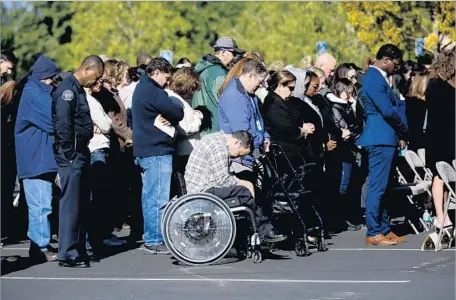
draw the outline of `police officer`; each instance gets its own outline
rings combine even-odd
[[[62,81],[53,95],[52,114],[55,137],[54,152],[60,178],[61,192],[59,205],[59,251],[58,255],[59,265],[63,267],[82,268],[91,266],[85,249],[85,233],[84,214],[89,201],[88,167],[90,155],[88,144],[93,135],[93,125],[85,92],[83,88],[92,86],[102,77],[104,70],[104,65],[100,57],[93,55],[85,58],[76,72]]]

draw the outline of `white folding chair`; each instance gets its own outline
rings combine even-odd
[[[414,175],[413,183],[417,184],[411,188],[414,193],[411,195],[407,196],[408,200],[413,204],[419,209],[418,203],[414,201],[413,196],[424,194],[428,198],[425,200],[429,201],[432,197],[431,187],[432,185],[432,173],[427,171],[425,164],[415,152],[411,150],[407,150],[404,155],[407,163],[412,170]],[[433,224],[432,222],[426,222],[424,219],[424,213],[422,217],[419,218],[420,223],[421,223],[426,231],[428,231],[432,228]],[[424,171],[424,175],[422,175],[418,172],[420,169]]]
[[[445,162],[436,162],[436,168],[441,178],[444,182],[449,192],[449,195],[447,201],[444,206],[444,215],[443,219],[441,223],[441,228],[442,228],[439,232],[436,247],[436,251],[442,250],[442,239],[445,233],[449,239],[448,245],[448,249],[450,247],[456,233],[453,225],[453,230],[452,234],[448,229],[444,229],[444,225],[446,218],[449,218],[448,213],[452,203],[453,205],[453,209],[456,202],[456,194],[452,188],[452,184],[456,183],[456,170],[452,166]]]
[[[423,162],[424,166],[426,166],[426,162],[425,149],[423,148],[417,150],[417,153],[422,162]],[[424,167],[424,170],[426,174],[425,179],[428,180],[432,181],[434,176],[433,175],[432,171],[427,167]]]
[[[408,164],[414,173],[415,175],[414,179],[414,183],[421,184],[426,187],[427,187],[426,191],[431,198],[432,196],[432,192],[431,194],[430,188],[432,184],[432,177],[430,178],[429,179],[428,174],[426,171],[426,167],[424,163],[420,158],[415,152],[411,150],[407,150],[405,154],[405,158]],[[424,176],[420,175],[420,174],[417,169],[422,169],[424,172]]]

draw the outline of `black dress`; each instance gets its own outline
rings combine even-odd
[[[431,79],[425,92],[428,110],[426,136],[426,165],[432,170],[434,175],[438,174],[435,167],[436,162],[445,161],[451,165],[455,157],[455,88],[451,86],[448,82],[440,79]]]
[[[406,115],[408,123],[410,140],[409,141],[408,149],[415,151],[421,148],[425,148],[425,143],[423,127],[425,119],[427,107],[426,101],[420,99],[415,97],[406,97]]]

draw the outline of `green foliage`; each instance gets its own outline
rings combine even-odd
[[[405,58],[415,58],[414,51],[414,42],[416,38],[426,38],[426,47],[430,50],[435,47],[441,34],[449,35],[454,42],[454,2],[420,2],[398,1],[381,1],[379,2],[363,1],[357,2],[344,2],[343,6],[347,12],[349,22],[353,25],[356,30],[358,40],[364,44],[371,50],[371,54],[375,54],[381,45],[388,43],[392,43],[398,45],[405,53]]]
[[[244,8],[233,27],[220,28],[220,34],[231,36],[236,39],[240,47],[249,50],[257,50],[265,56],[267,63],[278,60],[282,61],[287,64],[293,64],[297,65],[304,56],[311,55],[315,57],[317,41],[327,41],[330,53],[336,57],[339,62],[348,61],[362,64],[367,54],[366,49],[358,43],[352,27],[347,25],[346,15],[343,9],[338,3],[324,2],[249,2],[244,4]]]
[[[1,17],[1,48],[13,51],[19,59],[18,72],[21,76],[30,68],[37,57],[43,53],[54,59],[63,70],[75,69],[84,57],[91,54],[101,54],[125,60],[134,66],[136,56],[140,51],[156,56],[162,50],[168,49],[173,51],[175,61],[184,56],[195,62],[204,54],[212,51],[212,45],[218,37],[223,35],[233,37],[242,49],[259,51],[265,56],[267,64],[279,59],[287,64],[298,64],[302,57],[316,54],[316,41],[326,41],[329,46],[329,52],[335,56],[339,62],[350,61],[361,66],[366,57],[374,55],[380,45],[389,42],[397,44],[404,49],[407,57],[412,57],[415,37],[427,37],[426,45],[430,47],[439,43],[442,34],[454,40],[454,2],[348,2],[340,3],[336,1],[294,2],[203,2],[199,1],[185,2],[145,2],[135,1],[109,2],[97,1],[49,2],[12,2],[7,10],[3,2],[0,3]]]
[[[31,2],[24,4],[12,3],[13,7],[7,11],[4,3],[0,3],[1,7],[1,48],[10,51],[14,51],[15,55],[19,58],[19,62],[16,71],[20,78],[31,69],[33,64],[40,54],[45,54],[51,58],[56,60],[62,56],[63,49],[61,45],[69,41],[71,34],[71,28],[68,22],[71,18],[70,2]]]

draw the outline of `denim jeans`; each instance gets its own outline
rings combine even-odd
[[[144,221],[144,241],[146,246],[158,245],[163,243],[163,238],[161,230],[161,220],[163,211],[160,208],[165,205],[168,200],[169,202],[172,171],[172,155],[164,155],[162,156],[136,158],[136,163],[141,167],[142,171],[143,186],[142,191],[142,206]]]
[[[55,180],[56,173],[52,173],[33,178],[23,179],[23,186],[26,200],[28,207],[29,217],[28,236],[33,243],[43,250],[49,245],[51,236],[50,231],[50,225],[49,216],[52,212],[52,193],[53,177]]]
[[[355,163],[343,162],[342,163],[342,173],[340,186],[339,191],[340,194],[343,195],[347,193],[351,178],[352,171],[353,165]]]

